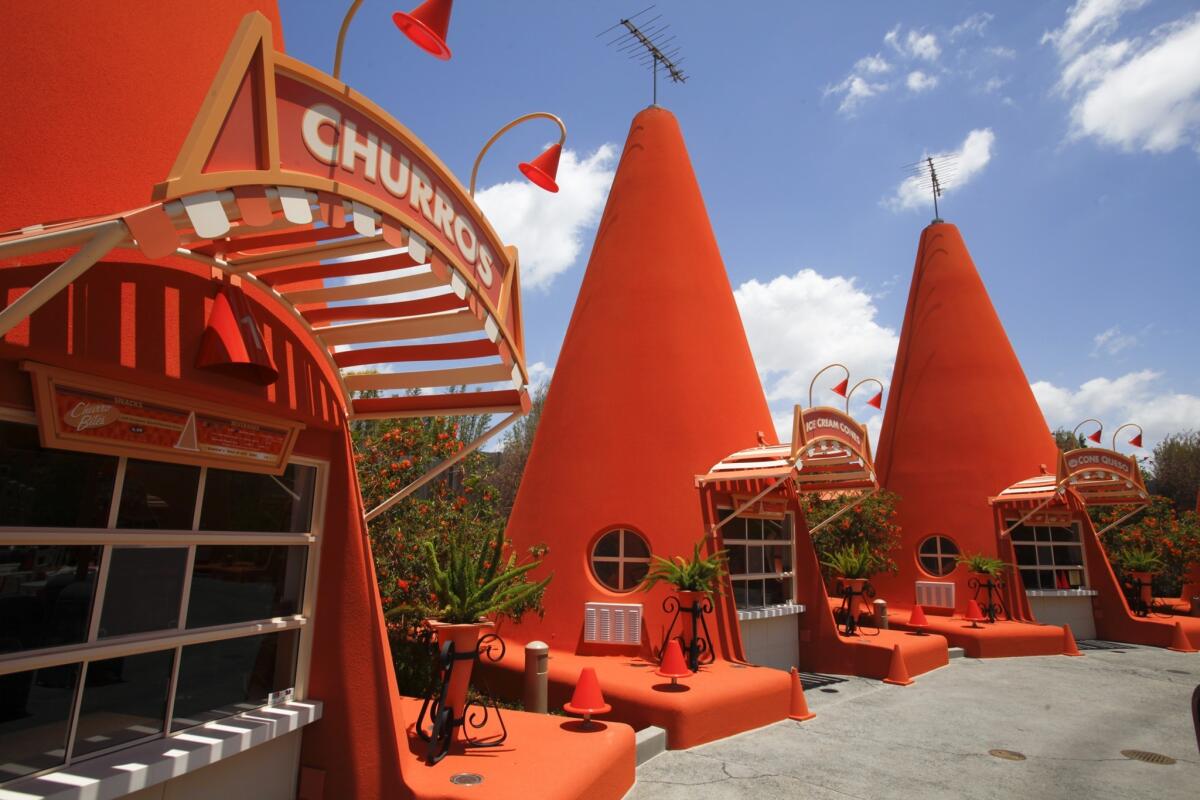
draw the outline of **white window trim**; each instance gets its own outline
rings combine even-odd
[[[291,630],[299,630],[293,698],[298,701],[307,698],[313,634],[309,621],[315,615],[321,538],[326,510],[329,462],[292,453],[287,463],[316,468],[309,532],[299,533],[264,533],[233,531],[199,531],[208,467],[200,467],[191,530],[145,530],[116,528],[128,456],[119,456],[106,528],[73,528],[0,526],[0,544],[97,545],[103,547],[87,640],[83,643],[0,655],[0,676],[81,661],[73,700],[63,764],[0,783],[0,800],[11,786],[49,774],[75,770],[80,765],[116,752],[124,759],[127,750],[168,739],[191,729],[169,733],[170,717],[164,714],[164,731],[72,759],[88,664],[105,659],[174,649],[166,711],[172,713],[183,646]],[[303,545],[308,548],[301,614],[188,630],[186,616],[195,547],[203,544]],[[113,547],[125,545],[188,547],[189,554],[176,629],[99,639],[98,630],[103,607],[105,582]],[[36,415],[26,410],[0,407],[0,421],[36,425]]]
[[[1065,565],[1043,566],[1040,563],[1036,565],[1015,565],[1019,578],[1021,572],[1026,571],[1042,573],[1047,572],[1053,573],[1059,570],[1078,570],[1082,572],[1083,584],[1077,589],[1025,589],[1027,596],[1090,596],[1081,593],[1091,592],[1089,575],[1087,549],[1084,545],[1082,527],[1078,521],[1073,521],[1066,525],[1041,525],[1025,523],[1021,527],[1033,528],[1044,527],[1048,528],[1069,527],[1073,529],[1077,537],[1076,541],[1058,542],[1020,541],[1013,539],[1014,559],[1017,546],[1031,546],[1037,548],[1052,548],[1056,546],[1069,546],[1078,548],[1082,563],[1077,565]],[[1016,524],[1017,519],[1005,521],[1006,528]],[[1070,594],[1058,594],[1066,591]]]
[[[801,613],[805,608],[795,603],[796,581],[796,556],[795,527],[792,512],[776,513],[759,513],[747,512],[738,515],[737,519],[758,519],[782,521],[790,533],[788,537],[780,539],[752,539],[741,537],[729,537],[722,534],[721,545],[724,549],[731,545],[741,546],[776,547],[786,546],[791,548],[793,569],[780,572],[728,573],[731,584],[738,582],[762,581],[776,579],[788,579],[788,585],[784,603],[756,606],[738,607],[739,620],[755,619]],[[733,508],[717,508],[717,515],[722,518],[732,512]],[[768,613],[761,614],[757,612],[768,612],[779,609],[780,614]],[[735,592],[734,602],[736,607],[737,601]],[[764,566],[766,562],[764,554]]]

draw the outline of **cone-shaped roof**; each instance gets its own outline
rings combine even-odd
[[[902,571],[896,580],[896,602],[912,604],[913,580],[932,579],[917,570],[914,547],[934,533],[951,537],[962,552],[996,553],[994,521],[987,499],[1016,481],[1038,473],[1041,464],[1054,471],[1058,450],[1029,384],[956,225],[935,222],[921,234],[878,451],[877,472],[882,486],[901,495],[898,510],[905,545],[896,558]],[[953,577],[967,579],[961,566]]]
[[[553,648],[575,650],[582,637],[586,601],[644,603],[648,614],[662,602],[658,594],[619,594],[603,589],[588,566],[591,547],[602,533],[621,526],[641,532],[656,555],[691,555],[693,545],[704,533],[699,496],[692,480],[731,451],[754,445],[757,430],[774,440],[772,422],[730,286],[677,121],[669,111],[651,106],[634,117],[552,380],[507,531],[519,550],[541,541],[552,548],[546,564],[556,575],[548,590],[544,623],[529,619],[518,639],[544,638]]]

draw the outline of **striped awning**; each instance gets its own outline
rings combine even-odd
[[[991,504],[999,503],[1016,507],[1027,505],[1043,503],[1054,499],[1065,494],[1064,490],[1059,487],[1057,475],[1043,474],[1019,481],[1006,488],[998,496],[988,499]]]

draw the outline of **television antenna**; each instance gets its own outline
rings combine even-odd
[[[918,187],[931,193],[935,209],[935,222],[941,222],[938,206],[938,200],[957,176],[959,155],[955,153],[937,155],[927,155],[920,160],[905,166]]]
[[[660,65],[670,80],[676,83],[684,83],[688,76],[679,68],[685,59],[678,56],[683,48],[674,42],[676,34],[668,34],[670,25],[662,20],[662,13],[637,22],[633,21],[653,10],[656,6],[652,5],[630,17],[622,19],[616,24],[597,34],[597,39],[618,29],[624,29],[606,45],[627,56],[641,66],[652,68],[652,101],[657,106],[657,81]]]

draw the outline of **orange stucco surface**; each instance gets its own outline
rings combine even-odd
[[[999,619],[994,623],[982,622],[975,627],[960,615],[951,617],[928,613],[926,631],[944,637],[951,646],[963,648],[966,657],[983,658],[1062,654],[1064,647],[1064,632],[1063,627],[1011,620]],[[898,630],[909,631],[908,622],[911,609],[889,610],[889,623]]]

